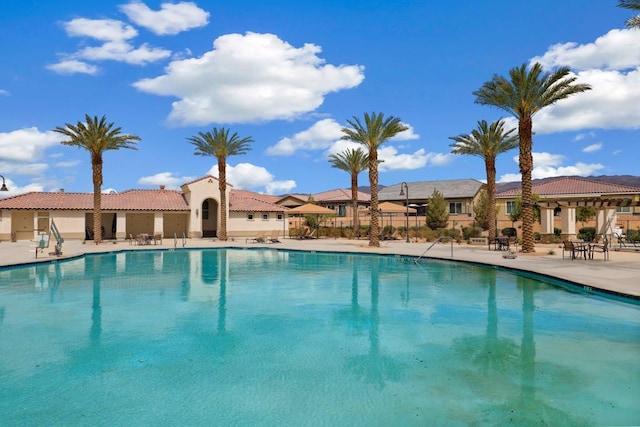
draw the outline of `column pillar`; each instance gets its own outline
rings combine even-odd
[[[576,218],[575,207],[561,207],[561,235],[562,239],[576,239]]]
[[[126,234],[126,212],[116,212],[116,234],[115,236],[116,240],[124,240],[128,237]]]

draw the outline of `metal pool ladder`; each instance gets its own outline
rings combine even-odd
[[[434,246],[442,240],[446,239],[450,239],[451,245],[451,257],[453,257],[453,243],[454,239],[452,237],[446,236],[440,236],[417,258],[413,261],[417,264],[420,259],[423,258],[426,253]]]

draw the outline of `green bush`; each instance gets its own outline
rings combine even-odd
[[[463,227],[462,230],[463,238],[464,240],[468,240],[473,237],[480,237],[482,230],[481,228],[465,227]]]
[[[640,240],[640,230],[634,230],[628,229],[626,235],[627,240],[631,241],[632,242],[639,242]]]
[[[588,242],[594,241],[596,236],[596,228],[594,227],[584,227],[579,229],[577,237],[582,240]]]
[[[517,232],[516,228],[510,227],[506,227],[508,228],[503,228],[501,231],[502,236],[513,237],[517,237]]]
[[[554,234],[556,237],[560,237],[562,233],[562,230],[560,228],[554,227]]]

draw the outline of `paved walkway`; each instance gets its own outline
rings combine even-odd
[[[503,258],[504,252],[488,250],[486,246],[476,246],[464,244],[437,243],[426,253],[425,257],[482,263],[540,273],[575,283],[586,287],[629,296],[640,300],[640,251],[626,252],[611,250],[609,261],[604,261],[602,254],[596,253],[593,260],[562,258],[562,245],[536,245],[536,254],[526,254],[518,253],[515,259]],[[421,256],[432,243],[407,243],[403,241],[383,241],[380,248],[371,248],[365,240],[332,239],[328,238],[308,240],[282,239],[281,243],[269,244],[247,243],[243,237],[235,241],[221,242],[208,239],[187,239],[185,248],[255,247],[263,247],[298,250],[306,250],[390,254]],[[59,257],[49,254],[53,250],[54,242],[36,259],[35,242],[25,241],[0,243],[0,266],[50,261],[54,259],[78,256],[87,253],[133,250],[182,248],[182,242],[166,238],[161,245],[141,246],[130,245],[128,241],[108,242],[97,245],[89,242],[77,241],[66,241],[63,245],[63,256]]]

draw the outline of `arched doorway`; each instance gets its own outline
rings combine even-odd
[[[210,237],[217,237],[218,219],[218,203],[215,199],[208,198],[203,201],[201,207],[201,216],[202,236],[203,238]]]

